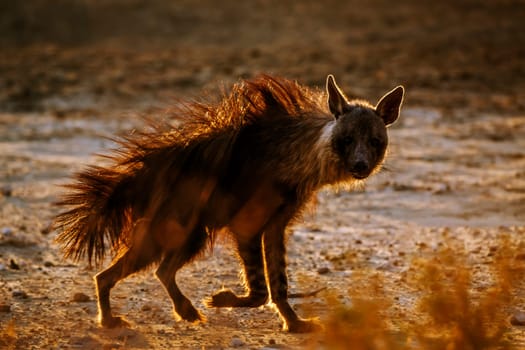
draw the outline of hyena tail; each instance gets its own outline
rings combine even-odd
[[[76,174],[76,182],[65,186],[71,191],[55,204],[70,208],[56,217],[54,227],[60,230],[56,240],[61,245],[65,258],[72,258],[77,261],[87,255],[90,265],[94,259],[95,265],[104,258],[106,250],[106,239],[114,252],[126,246],[132,220],[132,212],[130,196],[127,192],[133,179],[132,174],[92,165],[84,171]]]

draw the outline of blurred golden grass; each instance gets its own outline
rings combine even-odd
[[[353,278],[354,284],[357,288],[349,291],[353,304],[349,307],[342,304],[335,295],[328,295],[327,300],[333,311],[324,324],[325,330],[320,341],[327,349],[349,349],[349,343],[352,349],[396,349],[395,340],[391,335],[385,317],[382,313],[390,307],[392,302],[388,295],[384,292],[382,277],[378,274],[360,272]]]
[[[488,261],[475,261],[460,244],[449,237],[439,249],[427,256],[414,258],[403,281],[413,290],[415,302],[413,307],[400,315],[392,316],[394,309],[406,309],[408,305],[399,305],[400,296],[391,293],[397,288],[386,288],[380,272],[362,270],[354,272],[351,289],[348,293],[352,304],[346,306],[334,295],[327,294],[327,303],[332,311],[324,320],[325,330],[312,338],[312,348],[332,349],[395,350],[399,349],[454,350],[514,349],[507,336],[510,325],[508,319],[513,310],[514,296],[525,275],[525,245],[516,237],[501,235],[497,247],[492,247]],[[472,276],[490,278],[479,282]]]
[[[5,349],[15,349],[16,347],[16,341],[18,337],[17,334],[15,326],[15,320],[13,317],[5,326],[5,327],[0,328],[0,348]]]

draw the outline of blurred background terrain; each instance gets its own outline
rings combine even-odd
[[[23,110],[53,107],[53,98],[73,100],[82,106],[108,99],[137,101],[167,93],[180,95],[198,91],[204,86],[216,86],[217,81],[229,82],[261,72],[280,74],[313,85],[322,85],[327,72],[335,74],[343,84],[368,97],[402,82],[410,92],[409,102],[443,107],[512,110],[524,110],[524,80],[525,34],[522,23],[525,7],[521,0],[457,1],[405,1],[394,4],[385,0],[359,1],[285,1],[267,0],[239,2],[227,0],[217,4],[205,1],[118,0],[110,1],[82,0],[32,0],[23,2],[3,1],[0,5],[0,83],[1,88],[0,102],[3,109]]]
[[[114,288],[113,302],[117,311],[128,316],[133,329],[108,331],[97,328],[93,276],[95,271],[82,262],[76,265],[62,259],[49,224],[57,210],[52,205],[72,172],[98,160],[91,154],[103,151],[114,144],[103,138],[142,127],[141,115],[162,116],[162,109],[180,98],[216,98],[235,81],[265,73],[280,75],[323,90],[327,74],[334,74],[347,95],[376,101],[385,93],[401,83],[407,90],[401,119],[390,129],[391,147],[388,169],[355,193],[320,193],[318,210],[294,230],[289,243],[291,289],[300,291],[312,287],[325,287],[346,305],[351,305],[352,276],[361,270],[380,272],[386,292],[396,303],[385,319],[403,343],[406,325],[419,324],[418,314],[412,311],[421,293],[406,282],[414,259],[430,255],[444,245],[459,246],[467,256],[461,265],[472,270],[472,290],[482,294],[494,280],[489,266],[497,254],[502,233],[519,240],[525,232],[525,2],[521,0],[403,1],[372,0],[320,1],[256,0],[251,1],[71,0],[0,1],[0,334],[0,347],[21,348],[300,348],[320,342],[309,337],[280,332],[276,316],[269,307],[253,310],[206,310],[200,301],[224,285],[239,291],[237,263],[227,244],[218,246],[211,257],[197,261],[180,273],[180,286],[210,320],[202,326],[173,321],[169,299],[156,280],[147,274],[134,277]],[[321,297],[295,303],[301,314],[327,315],[331,309]],[[513,349],[525,346],[522,328],[505,323],[505,338]],[[525,308],[525,297],[520,290],[512,295],[513,302],[498,310],[512,316]]]

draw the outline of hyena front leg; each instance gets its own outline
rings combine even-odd
[[[299,318],[288,302],[288,281],[286,271],[286,264],[285,229],[288,222],[288,218],[282,214],[278,214],[271,222],[263,236],[264,246],[264,254],[266,265],[266,270],[270,291],[272,301],[276,306],[284,322],[283,328],[291,332],[298,333],[304,333],[316,331],[320,329],[320,325],[314,320],[307,320]],[[285,212],[284,209],[281,213]]]
[[[222,290],[212,296],[208,303],[209,306],[216,307],[257,307],[265,304],[268,299],[268,290],[265,279],[262,246],[262,234],[257,234],[256,236],[246,241],[237,241],[238,253],[243,265],[245,285],[247,289],[247,294],[243,296],[237,296],[230,290]]]

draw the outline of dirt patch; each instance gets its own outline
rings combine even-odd
[[[397,84],[405,84],[407,95],[401,119],[390,130],[391,146],[387,169],[355,192],[320,192],[318,209],[293,230],[289,242],[289,268],[292,292],[327,287],[327,291],[313,299],[293,301],[300,314],[329,320],[335,307],[330,302],[332,295],[344,306],[355,305],[355,289],[374,285],[370,270],[380,274],[382,287],[394,308],[385,317],[388,331],[397,334],[397,343],[407,344],[405,325],[421,321],[414,308],[425,292],[414,288],[409,279],[414,259],[430,257],[444,245],[460,246],[466,255],[465,266],[474,270],[470,286],[472,303],[481,301],[484,291],[494,283],[492,266],[502,233],[517,238],[525,233],[525,82],[524,77],[525,33],[522,29],[525,7],[521,1],[449,1],[434,3],[410,1],[395,5],[388,1],[305,2],[269,1],[208,3],[148,1],[96,1],[48,2],[35,0],[0,4],[0,225],[0,347],[23,348],[299,348],[319,345],[322,339],[283,333],[274,310],[268,306],[253,310],[210,310],[201,301],[225,285],[239,292],[238,265],[228,245],[218,245],[213,254],[185,268],[179,277],[181,288],[207,317],[208,323],[195,325],[174,321],[168,296],[149,272],[129,278],[115,288],[112,298],[115,309],[132,323],[131,329],[107,330],[98,328],[92,268],[62,260],[49,225],[56,210],[51,204],[72,172],[97,159],[91,155],[113,146],[104,137],[142,127],[139,114],[162,115],[157,108],[171,104],[174,98],[195,98],[205,91],[212,95],[239,79],[263,72],[282,75],[322,89],[327,74],[334,73],[343,89],[374,101]],[[525,346],[521,326],[498,320],[505,324],[505,336],[511,349]],[[509,317],[524,308],[523,286],[515,290],[503,311]],[[356,282],[359,273],[369,276]]]

